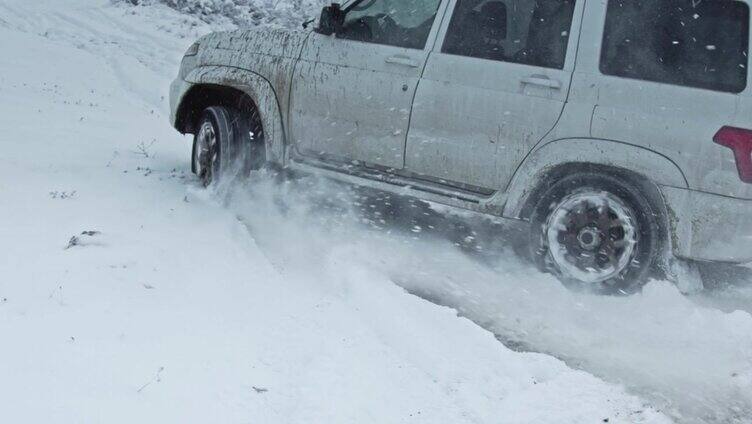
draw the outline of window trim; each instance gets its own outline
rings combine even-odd
[[[421,48],[408,47],[357,40],[346,38],[341,38],[334,33],[333,37],[339,40],[370,45],[402,49],[419,52],[429,52],[433,50],[435,46],[437,37],[441,30],[443,24],[443,20],[446,12],[446,4],[450,3],[455,0],[438,0],[437,11],[423,47]],[[352,0],[346,4],[343,12],[345,17],[350,10],[361,3],[369,0]]]
[[[749,39],[752,34],[752,8],[746,1],[738,0],[723,0],[743,5],[746,9],[747,15],[746,38],[742,37],[747,41],[747,53],[746,57],[747,61],[745,65],[746,72],[744,84],[740,90],[717,89],[694,85],[687,85],[673,82],[629,76],[607,73],[604,69],[604,59],[603,57],[606,46],[606,28],[609,6],[613,0],[606,0],[604,5],[603,24],[600,28],[601,35],[600,40],[600,47],[596,58],[598,63],[598,70],[601,75],[605,77],[623,79],[634,81],[640,81],[648,83],[666,85],[674,87],[679,87],[688,89],[709,91],[715,93],[735,95],[740,95],[746,92],[752,85],[750,82],[750,47],[752,47],[752,40]]]

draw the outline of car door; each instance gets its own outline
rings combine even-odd
[[[555,125],[562,112],[567,96],[573,69],[577,34],[571,28],[578,28],[584,1],[566,0],[455,0],[450,3],[451,18],[445,19],[435,47],[429,58],[415,98],[406,149],[406,170],[430,179],[484,193],[504,189],[525,156]]]
[[[443,14],[442,0],[355,0],[346,5],[344,24],[333,37],[312,32],[294,70],[290,115],[292,138],[298,154],[323,160],[380,166],[389,169],[403,169],[405,144],[413,97],[433,40],[438,29],[436,16]]]

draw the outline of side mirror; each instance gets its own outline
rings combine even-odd
[[[333,3],[329,6],[327,6],[322,9],[319,25],[316,29],[316,32],[325,35],[331,35],[337,32],[342,26],[344,22],[344,13],[339,3]]]

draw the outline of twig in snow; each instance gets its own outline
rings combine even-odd
[[[152,141],[148,144],[142,141],[136,146],[137,150],[132,153],[134,153],[140,155],[141,155],[145,158],[150,158],[151,156],[149,149],[156,143],[156,139],[152,139]]]
[[[52,300],[56,300],[59,305],[61,306],[65,306],[65,303],[63,297],[63,291],[62,293],[63,288],[62,286],[58,286],[52,291],[48,297],[48,299]]]
[[[119,152],[118,151],[114,151],[112,157],[106,165],[106,167],[110,167],[115,159],[119,156]]]
[[[81,237],[77,236],[72,236],[64,250],[67,250],[75,246],[79,246],[82,245]],[[83,231],[80,236],[85,236],[92,237],[97,235],[101,232],[92,230],[87,230],[89,231]]]
[[[162,367],[160,367],[152,380],[146,383],[137,390],[137,393],[141,393],[144,389],[153,383],[157,383],[161,382],[161,374],[164,369],[163,365]]]
[[[80,239],[76,236],[72,236],[69,241],[67,246],[66,246],[64,250],[67,250],[75,246],[81,245],[80,244]]]
[[[63,191],[62,192],[54,191],[49,192],[50,197],[54,199],[66,199],[73,198],[77,195],[75,190],[71,192],[67,192]]]
[[[62,291],[62,286],[58,286],[52,291],[48,297],[50,299],[52,299],[56,292],[61,291]]]

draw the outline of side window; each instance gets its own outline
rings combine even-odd
[[[424,48],[435,19],[439,5],[441,0],[355,0],[345,11],[345,18],[343,27],[336,35],[341,38],[400,47],[419,49]]]
[[[442,50],[444,53],[551,68],[562,69],[564,65],[573,16],[575,0],[527,0],[502,2],[498,0],[458,0],[447,33]]]
[[[743,91],[747,84],[747,74],[750,12],[747,5],[739,1],[721,0],[678,0],[672,1],[650,0],[609,0],[608,4],[601,56],[600,69],[604,74],[699,88],[736,93]]]

